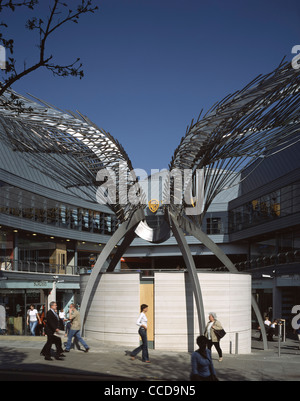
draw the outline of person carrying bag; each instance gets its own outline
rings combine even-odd
[[[217,319],[216,313],[210,311],[209,316],[209,321],[206,326],[206,328],[204,334],[208,341],[208,348],[210,351],[213,345],[214,345],[218,353],[219,357],[219,361],[220,363],[223,359],[222,350],[220,346],[220,341],[226,334],[221,324]]]

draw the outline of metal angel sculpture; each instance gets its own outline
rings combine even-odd
[[[200,334],[204,331],[205,319],[200,283],[194,261],[184,234],[192,235],[213,252],[230,272],[239,273],[236,267],[221,250],[202,230],[204,216],[215,197],[222,191],[240,182],[240,174],[254,161],[261,163],[267,158],[300,140],[300,74],[289,63],[283,62],[271,73],[258,77],[241,90],[225,98],[190,125],[175,152],[169,166],[170,173],[164,190],[167,201],[158,206],[164,218],[158,228],[153,229],[148,225],[145,211],[147,207],[146,195],[135,174],[130,159],[121,145],[108,133],[98,127],[85,116],[59,110],[49,104],[38,99],[39,103],[18,95],[15,96],[22,105],[21,109],[8,102],[4,95],[0,100],[0,138],[15,151],[20,152],[27,161],[71,190],[75,188],[95,200],[106,203],[116,215],[119,223],[118,228],[100,254],[89,278],[81,304],[81,317],[84,324],[95,284],[100,273],[104,271],[113,271],[121,257],[137,235],[151,242],[160,243],[168,239],[172,230],[181,250],[191,281],[197,308]],[[252,304],[262,330],[264,346],[268,347],[261,314],[254,298]]]

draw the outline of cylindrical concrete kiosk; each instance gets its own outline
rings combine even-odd
[[[138,343],[138,338],[136,322],[140,309],[140,294],[141,282],[139,273],[120,273],[103,273],[96,285],[88,311],[85,326],[85,336],[96,339],[135,348]],[[197,348],[195,341],[198,334],[197,314],[188,273],[180,271],[176,272],[155,272],[153,283],[154,310],[153,314],[154,338],[154,348],[159,350],[192,351]],[[251,354],[251,276],[247,274],[216,273],[198,272],[202,293],[206,318],[210,312],[215,312],[227,334],[221,341],[221,346],[224,353],[236,352],[237,348],[239,354]],[[83,294],[89,275],[81,275],[81,293]]]

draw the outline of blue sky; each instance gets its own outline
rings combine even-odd
[[[205,111],[228,94],[240,89],[259,74],[270,72],[276,67],[284,56],[292,60],[291,48],[295,45],[300,45],[300,0],[244,0],[216,0],[212,1],[192,0],[101,0],[96,2],[100,9],[93,15],[83,16],[78,25],[73,23],[66,25],[54,35],[49,44],[48,54],[53,54],[58,63],[68,63],[80,56],[86,76],[82,79],[53,77],[50,71],[39,70],[16,83],[12,88],[23,94],[30,93],[66,110],[78,110],[118,139],[126,149],[135,167],[147,170],[167,168],[173,153],[192,118],[196,118],[203,107]],[[15,58],[23,63],[24,58],[29,64],[38,57],[36,33],[25,31],[24,26],[27,15],[37,15],[37,10],[26,14],[19,12],[0,14],[0,19],[9,25],[7,31],[15,40]],[[38,16],[47,15],[49,0],[42,0]]]

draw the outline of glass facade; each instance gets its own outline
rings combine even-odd
[[[225,232],[223,225],[222,219],[218,217],[211,217],[206,219],[206,233],[209,235],[215,235],[224,234]]]
[[[252,227],[271,221],[275,220],[300,212],[300,182],[296,182],[296,183],[289,185],[251,201],[230,211],[229,214],[229,233],[233,233],[245,229]]]
[[[99,211],[77,207],[73,205],[64,203],[38,195],[32,193],[26,190],[13,186],[0,180],[0,213],[17,217],[53,226],[75,230],[108,235],[112,235],[116,229],[117,224],[117,220],[114,215],[103,213]]]
[[[15,270],[24,272],[41,273],[78,274],[81,267],[90,267],[91,254],[96,259],[106,244],[74,240],[42,234],[38,234],[26,231],[13,229],[10,227],[0,226],[0,270],[7,271]]]
[[[13,236],[12,232],[7,232],[6,230],[0,229],[0,261],[8,261],[13,258],[13,247],[14,249],[13,240]]]
[[[262,239],[254,238],[248,240],[249,250],[248,260],[240,263],[237,266],[239,270],[244,270],[256,268],[260,268],[272,266],[283,265],[300,262],[300,229],[298,228],[279,231],[281,232],[271,233],[266,237]]]

